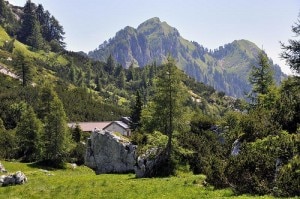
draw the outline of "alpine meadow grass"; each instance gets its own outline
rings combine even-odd
[[[70,166],[62,170],[54,170],[42,168],[38,168],[33,164],[26,164],[24,163],[1,161],[10,174],[19,170],[25,173],[28,179],[27,183],[23,185],[4,187],[0,187],[0,198],[26,199],[29,198],[57,198],[78,198],[82,199],[101,198],[119,198],[126,199],[137,198],[141,199],[145,198],[167,198],[171,199],[176,198],[184,198],[188,199],[199,198],[274,198],[270,196],[255,197],[246,195],[235,196],[234,192],[230,189],[215,190],[210,186],[204,186],[205,175],[195,175],[188,173],[178,173],[177,176],[166,178],[147,178],[137,179],[134,174],[107,174],[97,175],[90,169],[84,166],[80,166],[74,169]]]

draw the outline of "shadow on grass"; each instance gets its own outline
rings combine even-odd
[[[50,171],[59,170],[63,170],[67,169],[67,167],[66,163],[62,165],[54,165],[52,161],[42,161],[38,162],[28,163],[28,166],[32,168],[34,168],[46,170]]]

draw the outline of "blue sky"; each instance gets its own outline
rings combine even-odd
[[[115,36],[115,33],[126,26],[130,26],[136,28],[139,24],[152,17],[159,17],[161,21],[165,21],[170,25],[178,29],[182,37],[188,40],[197,42],[207,48],[214,49],[238,39],[246,39],[252,41],[259,47],[264,49],[274,62],[281,66],[284,72],[289,73],[288,67],[286,66],[284,61],[279,58],[279,55],[282,51],[280,47],[279,40],[285,43],[294,36],[291,30],[291,26],[296,22],[300,9],[300,0],[146,0],[37,0],[31,0],[37,4],[42,4],[45,10],[49,10],[52,15],[56,17],[66,32],[65,39],[67,50],[88,52],[95,49],[104,41]],[[8,0],[14,5],[24,6],[26,0]]]

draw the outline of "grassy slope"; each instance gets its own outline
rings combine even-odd
[[[15,44],[15,46],[14,50],[18,50],[23,52],[26,56],[33,58],[40,59],[44,61],[50,62],[55,61],[58,63],[62,65],[64,65],[68,64],[68,61],[63,57],[62,56],[52,52],[47,53],[43,51],[30,51],[28,46],[25,45],[16,40],[14,46]],[[9,41],[12,39],[0,25],[0,46],[1,46],[5,43],[3,42]]]
[[[94,172],[86,167],[79,167],[74,170],[70,169],[50,171],[48,173],[38,168],[34,168],[30,164],[26,164],[1,161],[9,172],[14,172],[18,170],[23,171],[28,178],[28,182],[24,185],[5,187],[0,187],[0,198],[78,198],[82,199],[87,198],[157,198],[222,198],[226,197],[239,198],[254,198],[246,195],[240,196],[234,196],[232,191],[228,189],[220,190],[214,190],[210,187],[203,187],[202,183],[205,177],[201,175],[182,174],[176,177],[166,178],[136,179],[133,174],[111,174],[95,175]],[[273,198],[268,196],[263,197],[256,197],[259,198]]]

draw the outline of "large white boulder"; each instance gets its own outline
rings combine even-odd
[[[108,131],[100,130],[94,130],[91,134],[90,138],[88,140],[85,158],[85,165],[95,170],[96,174],[107,173],[126,173],[134,171],[134,167],[136,163],[135,157],[136,151],[136,145],[134,145],[129,141],[125,138],[116,135]]]

